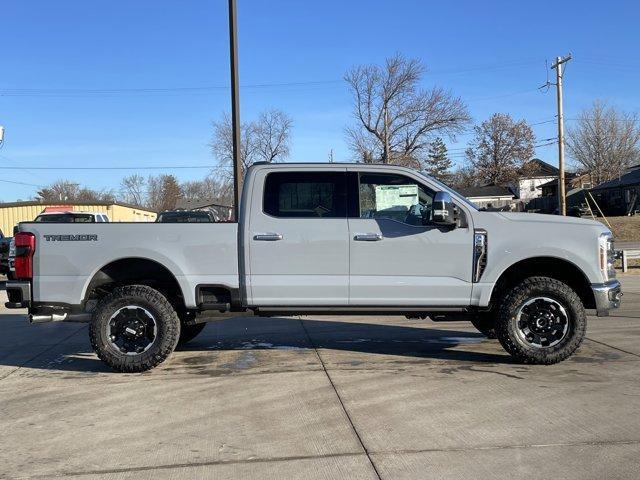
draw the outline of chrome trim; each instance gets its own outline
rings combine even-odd
[[[485,269],[487,262],[488,240],[488,236],[486,230],[482,229],[474,229],[473,270],[473,282],[477,284],[480,280]]]
[[[254,241],[278,241],[283,239],[283,235],[282,234],[272,233],[261,233],[253,236]]]
[[[381,234],[375,233],[367,233],[363,234],[355,234],[354,239],[356,241],[380,241],[384,238]]]
[[[594,294],[597,316],[608,316],[611,309],[618,309],[621,303],[622,291],[620,282],[617,280],[613,280],[603,284],[592,284],[591,287]]]

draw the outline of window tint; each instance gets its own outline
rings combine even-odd
[[[208,212],[202,211],[177,211],[173,212],[164,212],[159,215],[157,221],[159,223],[213,223],[214,221],[213,217]]]
[[[360,174],[359,191],[359,217],[377,219],[384,218],[418,226],[428,224],[432,218],[432,208],[434,192],[417,182],[405,176],[394,174],[379,174]]]
[[[62,213],[57,214],[43,214],[36,217],[35,221],[38,222],[65,223],[94,223],[95,219],[93,215],[89,214],[82,214]]]
[[[267,177],[265,184],[264,201],[264,212],[272,216],[292,218],[333,218],[346,217],[346,174],[338,172],[284,172],[280,173],[270,173]]]

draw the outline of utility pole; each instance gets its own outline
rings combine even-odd
[[[388,129],[389,125],[388,124],[388,108],[386,103],[383,108],[384,134],[384,163],[386,164],[390,163],[389,160],[389,148]]]
[[[242,167],[240,159],[240,128],[239,95],[238,63],[237,34],[237,17],[236,0],[229,0],[229,20],[230,54],[231,87],[232,115],[232,131],[234,182],[234,218],[236,222],[239,220],[239,208],[242,185]]]
[[[556,70],[557,104],[558,138],[559,171],[558,186],[558,199],[559,213],[566,216],[566,203],[565,180],[564,140],[563,96],[563,83],[562,85],[564,64],[573,58],[570,54],[564,57],[557,57],[555,62],[550,68]]]

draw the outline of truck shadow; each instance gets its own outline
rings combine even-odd
[[[465,324],[457,323],[448,329],[427,320],[407,320],[388,316],[383,323],[367,323],[331,319],[276,317],[271,318],[253,317],[238,317],[209,322],[200,335],[177,351],[163,366],[163,370],[176,371],[184,368],[185,372],[214,367],[222,374],[230,374],[244,369],[242,363],[234,364],[227,361],[232,352],[268,351],[291,352],[293,360],[297,354],[313,353],[316,348],[323,355],[339,355],[336,361],[354,365],[373,361],[369,354],[384,356],[375,358],[390,361],[440,360],[500,364],[514,363],[495,340],[488,340],[483,335],[460,327]],[[0,356],[0,366],[21,367],[32,369],[67,372],[106,373],[112,371],[97,358],[89,346],[86,329],[82,329],[70,338],[42,352],[37,337],[42,334],[38,327],[20,323],[29,331],[19,333],[23,341],[33,336],[32,345],[16,356],[10,354]],[[261,362],[268,367],[270,355],[261,355]],[[287,363],[287,357],[278,356],[277,364]],[[70,326],[48,324],[50,328]],[[415,326],[406,324],[415,321]]]
[[[318,349],[323,356],[337,356],[346,362],[366,362],[371,360],[370,354],[388,357],[390,361],[403,359],[446,360],[485,363],[514,363],[495,340],[490,340],[476,332],[460,328],[464,323],[449,324],[450,328],[444,328],[447,324],[437,324],[428,320],[402,320],[400,325],[397,317],[389,317],[386,323],[374,323],[314,318],[253,318],[221,320],[210,322],[198,337],[180,348],[181,352],[200,353],[185,359],[190,364],[205,361],[210,352],[247,351],[301,351]],[[408,321],[416,325],[407,325]]]

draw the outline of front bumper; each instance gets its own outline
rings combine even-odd
[[[610,310],[618,308],[620,306],[622,294],[621,285],[618,280],[612,280],[603,284],[592,284],[592,288],[594,295],[596,308],[598,316],[608,316],[610,311]]]
[[[11,309],[28,308],[31,304],[31,283],[28,281],[7,281],[6,286],[6,291],[8,298],[8,302],[5,303],[5,307]]]

